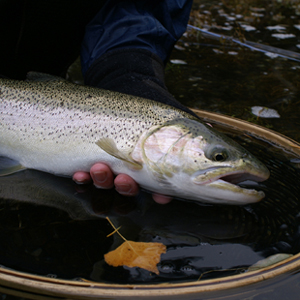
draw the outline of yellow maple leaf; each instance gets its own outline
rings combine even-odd
[[[161,243],[156,243],[136,242],[127,240],[116,249],[104,255],[105,262],[115,267],[119,266],[138,267],[142,268],[155,273],[159,274],[158,270],[157,265],[160,261],[160,257],[162,253],[166,253],[166,246]]]
[[[122,236],[119,231],[120,227],[116,228],[109,218],[105,217],[114,229],[114,230],[111,234],[107,235],[110,236],[116,233],[124,240],[124,243],[122,244],[116,249],[104,255],[106,263],[115,267],[122,266],[135,267],[139,267],[155,273],[159,274],[158,270],[157,265],[160,261],[160,257],[162,253],[166,253],[166,246],[161,243],[153,243],[139,242],[129,241]]]

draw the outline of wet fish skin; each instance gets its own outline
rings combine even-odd
[[[22,167],[43,171],[58,175],[71,176],[77,171],[88,171],[93,164],[100,161],[108,164],[116,174],[127,173],[143,187],[151,191],[193,200],[216,203],[243,204],[261,200],[265,194],[252,190],[247,190],[219,179],[225,176],[251,178],[260,181],[268,179],[269,173],[265,166],[239,145],[202,123],[195,117],[178,109],[154,101],[91,87],[76,85],[55,77],[31,73],[28,81],[20,81],[0,79],[0,132],[1,136],[0,147],[0,155],[18,161]]]
[[[166,121],[184,117],[184,113],[156,102],[144,100],[142,106],[136,97],[85,86],[75,85],[63,80],[50,76],[51,77],[35,81],[19,81],[0,79],[1,115],[1,147],[0,154],[18,160],[24,166],[60,175],[71,175],[78,170],[89,171],[91,165],[100,159],[106,159],[105,154],[101,152],[105,157],[99,156],[99,148],[95,143],[102,138],[109,138],[113,140],[117,148],[129,153],[133,150],[143,132],[153,126],[159,125]],[[41,160],[45,165],[40,167]],[[80,156],[78,161],[74,156]]]

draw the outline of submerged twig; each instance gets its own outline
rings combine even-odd
[[[245,268],[233,268],[231,269],[223,269],[215,270],[211,270],[204,272],[198,277],[198,281],[201,280],[204,275],[215,272],[219,272],[234,271],[243,271],[247,269]]]
[[[252,50],[261,52],[266,53],[273,53],[281,57],[291,60],[295,61],[300,62],[300,54],[296,52],[275,47],[262,44],[245,40],[243,42],[237,39],[230,36],[223,35],[207,31],[207,30],[188,24],[188,28],[194,29],[202,33],[204,37],[210,38],[216,40],[223,40],[234,43]]]

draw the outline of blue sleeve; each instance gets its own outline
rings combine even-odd
[[[165,62],[168,58],[174,45],[184,32],[185,32],[192,4],[192,0],[140,0],[136,1],[130,0],[108,0],[103,7],[91,22],[87,25],[81,51],[82,71],[84,75],[94,61],[108,51],[123,48],[136,48],[148,50],[157,55]]]

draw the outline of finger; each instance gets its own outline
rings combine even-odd
[[[114,175],[111,170],[106,164],[100,163],[96,163],[91,167],[90,172],[91,176],[95,186],[99,188],[105,189],[109,189],[113,187],[114,185]]]
[[[152,196],[154,201],[159,204],[166,204],[172,201],[172,198],[171,197],[159,194],[153,194]]]
[[[129,176],[125,174],[121,174],[116,177],[114,182],[116,190],[122,195],[127,196],[134,196],[138,194],[139,190],[138,184]]]
[[[73,180],[78,184],[86,184],[90,182],[91,181],[91,177],[89,173],[80,171],[78,172],[76,172],[73,176]]]

